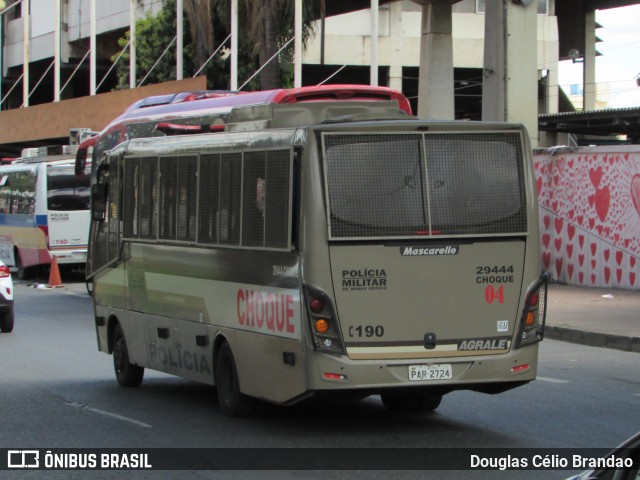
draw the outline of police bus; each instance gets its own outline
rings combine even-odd
[[[53,146],[24,149],[20,158],[7,165],[0,166],[0,259],[8,266],[16,269],[19,278],[23,279],[32,277],[40,268],[48,266],[55,255],[62,268],[84,267],[86,262],[87,238],[89,229],[90,185],[89,178],[79,178],[74,175],[75,151],[71,146]]]
[[[117,382],[123,386],[139,386],[148,367],[216,386],[219,408],[227,416],[249,415],[257,399],[280,404],[292,404],[317,393],[379,395],[388,410],[427,411],[437,408],[444,395],[459,388],[496,394],[536,379],[538,342],[544,337],[546,281],[540,271],[538,212],[531,150],[527,134],[522,125],[496,123],[424,121],[409,116],[407,98],[386,88],[334,86],[332,91],[311,87],[213,99],[222,127],[215,132],[131,139],[95,158],[92,179],[92,218],[88,275],[94,285],[95,319],[99,350],[112,354]],[[161,125],[166,132],[187,133],[184,129]]]

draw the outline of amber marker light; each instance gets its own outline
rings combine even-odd
[[[324,334],[328,331],[329,327],[329,326],[328,322],[324,319],[317,319],[315,323],[315,328],[318,333]]]
[[[526,314],[525,325],[528,327],[533,326],[535,323],[536,318],[534,310]]]

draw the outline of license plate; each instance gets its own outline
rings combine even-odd
[[[439,380],[450,379],[452,378],[452,368],[451,364],[433,364],[429,365],[413,365],[409,366],[409,380],[412,381]]]

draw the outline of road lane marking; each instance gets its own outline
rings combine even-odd
[[[570,383],[571,382],[567,380],[557,379],[555,378],[538,376],[537,379],[538,380],[551,383],[562,384]]]
[[[127,417],[121,415],[87,406],[72,402],[66,402],[65,404],[69,406],[91,412],[123,421],[128,422],[141,427],[148,428],[152,428],[152,425],[143,422]]]

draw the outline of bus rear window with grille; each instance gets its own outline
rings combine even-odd
[[[519,234],[527,231],[522,158],[519,132],[492,132],[488,133],[392,134],[377,135],[359,134],[325,134],[323,140],[326,187],[329,202],[331,237],[335,239],[385,237],[415,237],[433,235],[468,235]]]

